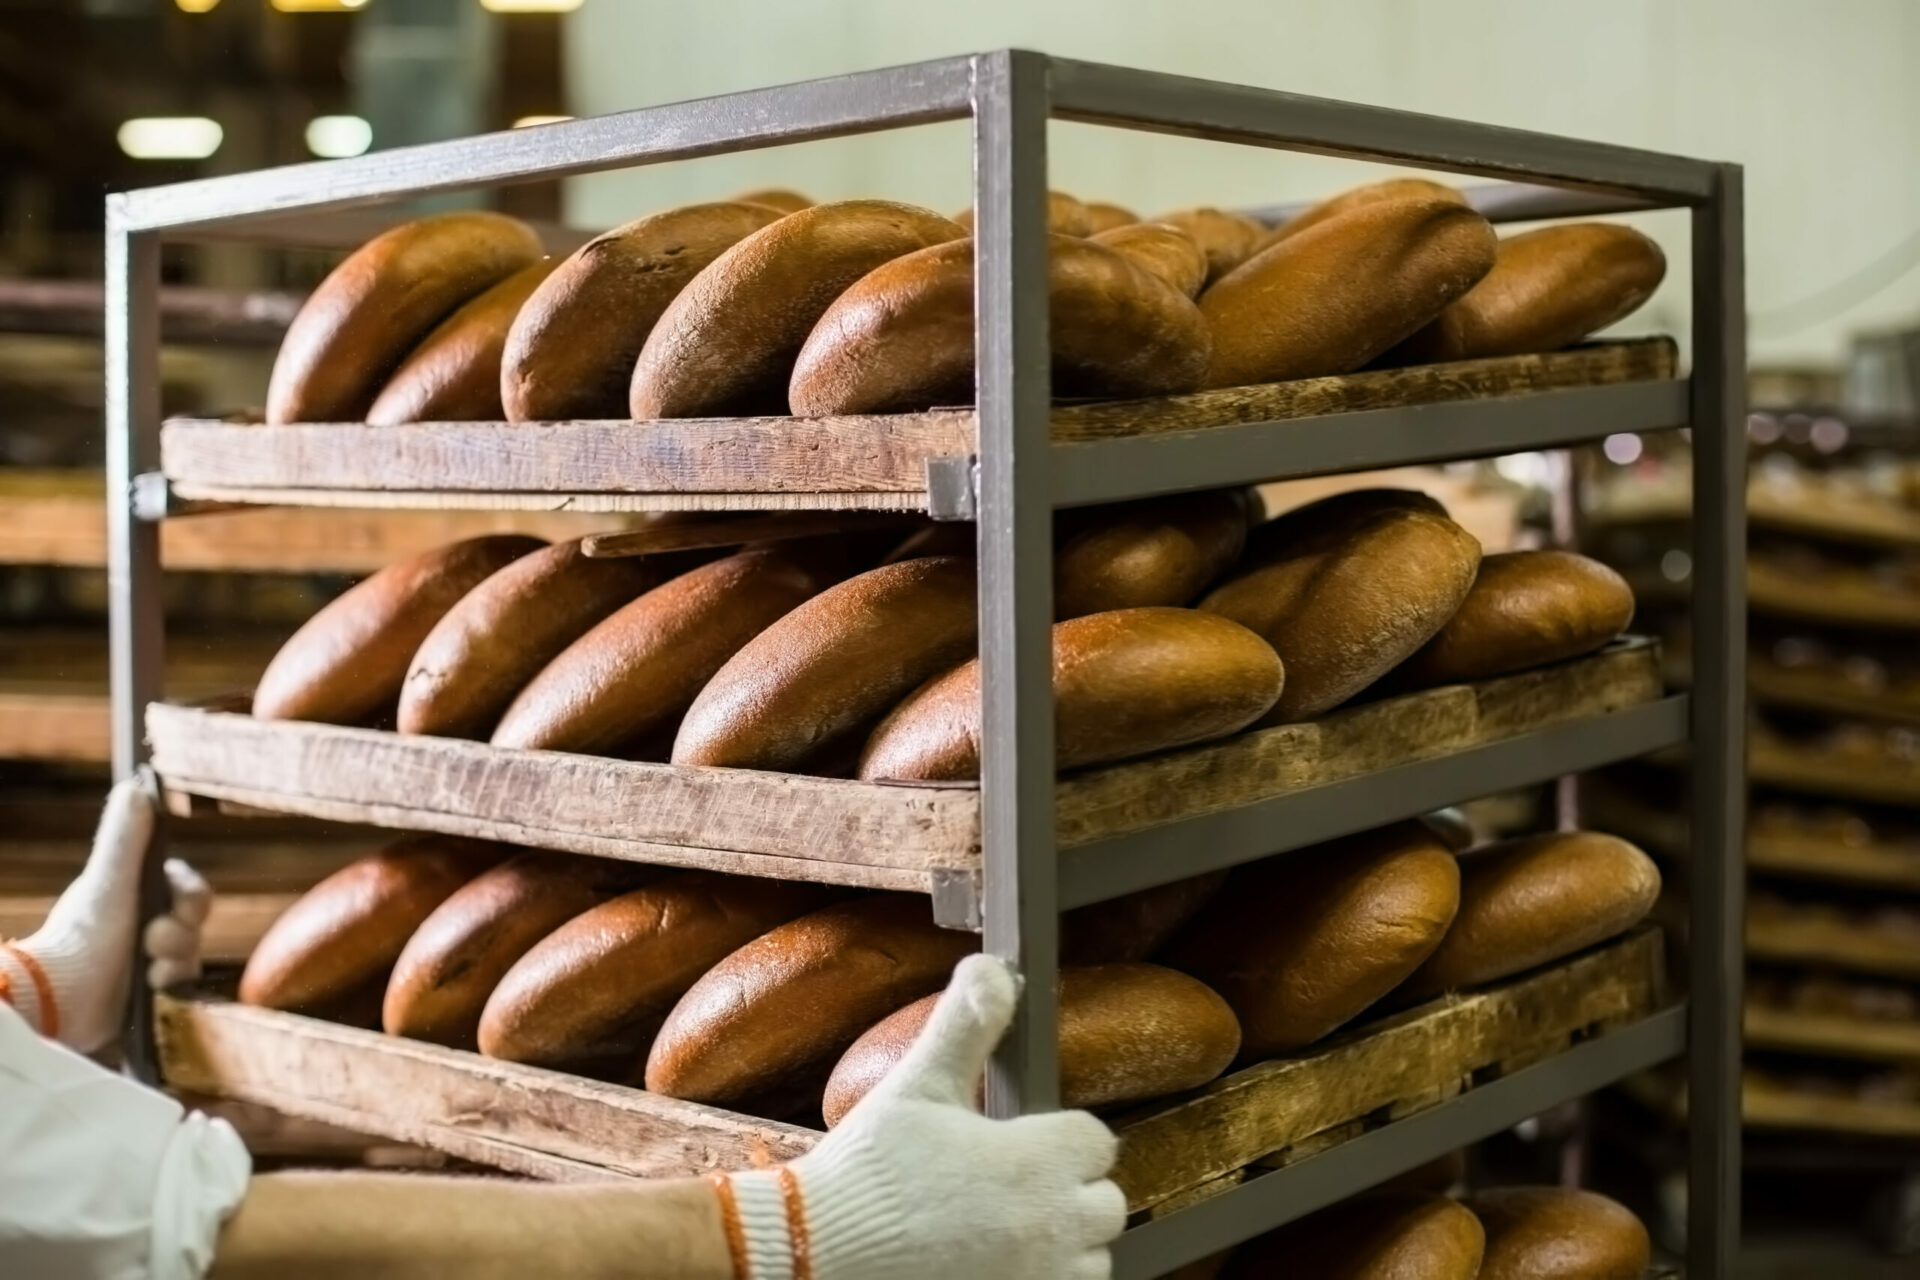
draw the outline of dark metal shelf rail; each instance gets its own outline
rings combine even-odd
[[[989,1076],[989,1105],[1000,1115],[1057,1104],[1054,989],[1062,883],[1053,849],[1050,512],[1053,504],[1508,448],[1539,448],[1557,428],[1525,433],[1498,403],[1371,420],[1357,414],[1327,429],[1254,431],[1247,452],[1187,440],[1191,458],[1150,448],[1098,446],[1057,470],[1048,438],[1049,372],[1045,275],[1047,124],[1053,118],[1471,174],[1557,189],[1548,197],[1509,191],[1507,215],[1682,207],[1693,211],[1693,371],[1685,392],[1695,451],[1693,670],[1703,673],[1689,703],[1696,784],[1692,826],[1700,851],[1691,895],[1689,1044],[1692,1094],[1690,1276],[1713,1280],[1730,1275],[1739,1224],[1738,1046],[1741,974],[1743,759],[1744,354],[1741,172],[1733,166],[1410,113],[1002,50],[482,137],[113,195],[107,201],[106,295],[115,767],[122,775],[144,762],[139,709],[159,695],[162,630],[157,528],[135,512],[135,478],[158,467],[158,250],[161,239],[312,215],[426,193],[534,180],[969,117],[973,118],[981,611],[985,945],[1025,969],[1021,1013]],[[1473,1095],[1300,1166],[1344,1170],[1342,1190],[1372,1182],[1442,1148],[1421,1135],[1444,1131],[1449,1145],[1604,1082],[1620,1063],[1586,1054],[1547,1074],[1506,1113]],[[1121,1244],[1124,1267],[1157,1240],[1188,1234],[1222,1248],[1301,1209],[1258,1180],[1246,1189],[1172,1217]],[[1672,387],[1593,397],[1568,439],[1588,438],[1612,402],[1673,420]],[[136,996],[130,1045],[136,1071],[154,1074],[149,1011]],[[1353,423],[1392,458],[1320,443]],[[1457,435],[1441,447],[1404,435],[1416,420]],[[1353,829],[1379,815],[1351,812]]]

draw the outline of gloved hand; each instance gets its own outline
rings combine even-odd
[[[151,775],[143,772],[116,785],[110,792],[86,867],[55,904],[42,928],[24,941],[0,944],[0,994],[39,1032],[84,1053],[94,1053],[114,1041],[124,1013],[133,958],[131,947],[138,914],[140,871],[156,821],[158,801]],[[186,864],[171,859],[164,868],[173,894],[171,912],[150,924],[143,940],[150,957],[148,980],[160,986],[198,975],[201,932],[212,898],[206,882]]]
[[[1086,1112],[1062,1112],[995,1121],[980,1115],[973,1104],[987,1060],[1012,1019],[1018,980],[1003,960],[977,955],[962,961],[919,1039],[900,1062],[817,1148],[781,1169],[715,1176],[739,1280],[1105,1280],[1112,1273],[1108,1245],[1125,1226],[1125,1196],[1108,1177],[1118,1142],[1100,1121]]]

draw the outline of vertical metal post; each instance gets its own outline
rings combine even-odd
[[[1739,166],[1717,167],[1714,195],[1692,213],[1694,359],[1690,381],[1693,467],[1692,724],[1691,829],[1693,855],[1689,861],[1689,1280],[1723,1280],[1733,1274],[1741,1233],[1741,1072],[1745,879],[1746,555],[1746,429],[1743,180]]]
[[[159,244],[155,235],[125,230],[118,196],[108,197],[105,255],[105,402],[112,761],[115,779],[126,778],[144,764],[147,754],[142,721],[145,705],[161,695],[164,643],[158,524],[142,520],[135,510],[135,478],[158,467],[159,396],[158,341]],[[136,1076],[151,1083],[158,1079],[158,1066],[153,1051],[151,1001],[143,979],[132,984],[126,1043],[127,1065]],[[143,871],[141,922],[164,908],[166,890],[161,871],[164,832],[158,828]],[[125,941],[136,953],[135,975],[143,975],[136,936]]]
[[[1026,978],[1018,1018],[988,1071],[989,1112],[1003,1117],[1058,1107],[1056,976],[1058,960],[1058,883],[1054,807],[1054,734],[1051,671],[1052,586],[1046,133],[1049,114],[1046,58],[1025,51],[1001,51],[974,59],[975,283],[979,476],[978,481],[979,597],[983,703],[982,772],[985,947],[1017,964]]]

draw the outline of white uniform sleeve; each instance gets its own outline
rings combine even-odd
[[[232,1126],[196,1113],[190,1117],[178,1103],[38,1036],[13,1009],[0,1000],[0,1276],[70,1277],[74,1280],[199,1280],[210,1267],[220,1226],[247,1192],[250,1156]]]

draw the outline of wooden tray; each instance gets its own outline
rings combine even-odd
[[[1889,673],[1888,686],[1876,689],[1848,679],[1844,673],[1830,665],[1783,666],[1764,653],[1750,652],[1748,686],[1755,700],[1763,704],[1822,712],[1858,719],[1920,725],[1920,682],[1902,673]]]
[[[159,1042],[165,1076],[172,1088],[270,1106],[279,1112],[430,1148],[519,1173],[560,1180],[693,1174],[787,1159],[810,1148],[819,1133],[558,1073],[196,994],[159,1000]],[[1297,1055],[1254,1065],[1198,1092],[1115,1119],[1123,1143],[1117,1176],[1134,1211],[1150,1210],[1203,1188],[1226,1190],[1225,1180],[1256,1162],[1283,1163],[1457,1095],[1462,1090],[1539,1061],[1591,1033],[1646,1017],[1665,1004],[1663,941],[1657,930],[1642,929],[1570,960],[1476,993],[1449,997],[1380,1020]]]
[[[1756,469],[1747,489],[1747,514],[1751,528],[1841,544],[1887,549],[1920,548],[1920,511],[1864,486],[1837,483],[1818,473],[1801,473],[1798,483],[1778,481]],[[1589,500],[1588,520],[1594,529],[1628,525],[1677,523],[1687,519],[1691,504],[1691,470],[1683,462],[1670,465],[1651,481],[1642,472],[1622,473],[1619,480],[1596,487],[1600,491]]]
[[[1772,961],[1816,964],[1854,972],[1920,981],[1920,939],[1888,931],[1856,927],[1822,918],[1806,919],[1750,919],[1746,931],[1747,951],[1752,958]]]
[[[1744,1022],[1747,1045],[1752,1048],[1840,1058],[1920,1063],[1920,1024],[1889,1019],[1881,1020],[1806,1013],[1748,1001],[1745,1009]]]
[[[1890,755],[1854,756],[1807,749],[1791,741],[1759,733],[1749,739],[1749,778],[1754,781],[1797,792],[1904,806],[1920,806],[1920,763]]]
[[[551,752],[500,749],[473,742],[295,722],[261,721],[234,711],[154,704],[146,717],[155,765],[173,792],[288,813],[680,866],[883,888],[930,891],[941,874],[977,871],[980,846],[979,792],[973,784],[895,785],[747,770],[671,766]],[[1443,687],[1339,710],[1318,721],[1251,732],[1221,742],[1071,775],[1058,784],[1057,820],[1061,845],[1079,845],[1200,813],[1217,811],[1651,701],[1661,693],[1657,644],[1633,638],[1587,658],[1477,684]]]
[[[1748,1073],[1742,1084],[1742,1115],[1747,1128],[1816,1131],[1908,1140],[1920,1138],[1920,1107],[1888,1103],[1872,1103],[1791,1089]],[[1682,1082],[1664,1072],[1648,1072],[1624,1081],[1627,1091],[1643,1104],[1681,1124],[1687,1115]]]
[[[974,453],[975,417],[971,408],[888,415],[529,423],[446,423],[384,428],[357,424],[240,425],[204,420],[174,420],[162,428],[162,468],[177,495],[186,499],[319,505],[610,510],[819,507],[901,509],[925,507],[928,460]],[[1162,436],[1220,426],[1673,378],[1678,360],[1670,338],[1593,345],[1563,352],[1377,371],[1139,401],[1062,405],[1054,412],[1054,440],[1065,445],[1129,437]]]

